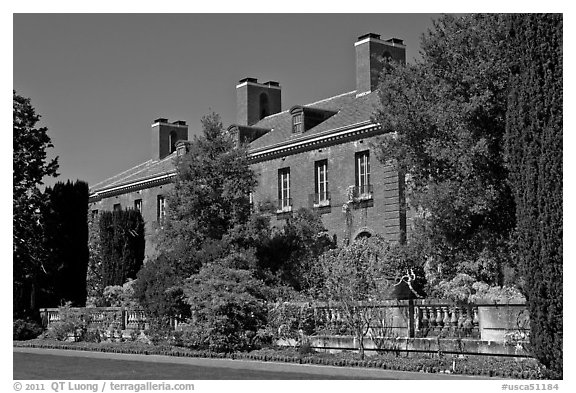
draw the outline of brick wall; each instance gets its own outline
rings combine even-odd
[[[276,206],[278,198],[278,169],[290,167],[291,196],[294,211],[301,207],[311,207],[310,197],[315,191],[315,161],[328,160],[328,187],[331,197],[330,207],[320,209],[324,225],[331,235],[336,235],[339,244],[348,238],[353,239],[360,233],[380,234],[390,241],[399,241],[406,225],[400,207],[399,175],[392,165],[385,165],[379,162],[370,144],[375,140],[371,137],[300,153],[253,164],[253,168],[257,174],[259,183],[253,196],[255,207],[260,202],[270,201]],[[357,204],[351,204],[348,215],[343,212],[343,204],[348,203],[348,186],[355,186],[355,152],[370,151],[370,181],[373,186],[373,200]],[[277,225],[282,225],[282,215],[277,215],[273,222]]]

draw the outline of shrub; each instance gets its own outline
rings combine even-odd
[[[13,321],[13,340],[26,340],[33,339],[37,337],[41,334],[43,330],[41,326],[37,322],[30,320],[17,319]]]
[[[265,326],[266,314],[266,287],[263,282],[253,277],[250,271],[223,266],[217,262],[203,267],[198,274],[193,276],[185,283],[184,290],[188,302],[194,309],[194,315],[195,319],[189,331],[190,336],[199,348],[206,348],[215,352],[230,352],[254,348],[258,340],[257,332]]]

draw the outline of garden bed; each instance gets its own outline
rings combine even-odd
[[[215,358],[280,362],[349,367],[359,367],[376,368],[390,370],[432,373],[442,373],[485,376],[512,379],[539,379],[543,377],[537,362],[533,359],[527,358],[506,358],[487,356],[474,356],[402,353],[398,356],[392,353],[380,354],[361,360],[356,352],[346,351],[336,354],[315,352],[311,353],[303,349],[289,348],[268,348],[248,352],[226,353],[218,353],[165,345],[152,345],[135,342],[125,342],[121,343],[107,342],[96,343],[86,342],[63,342],[59,341],[34,339],[26,341],[13,341],[13,347],[61,349],[133,354],[177,356],[176,357]]]

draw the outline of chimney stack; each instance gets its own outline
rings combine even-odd
[[[237,95],[237,124],[247,126],[253,125],[263,118],[281,111],[281,87],[278,82],[273,81],[269,81],[265,83],[259,83],[256,78],[245,78],[239,81],[236,87]]]
[[[188,126],[185,121],[179,120],[171,123],[165,118],[156,118],[153,122],[151,127],[152,133],[151,147],[152,159],[157,160],[161,160],[176,150],[176,142],[183,140],[188,140]]]
[[[356,44],[355,42],[356,54],[356,90],[357,96],[363,95],[375,90],[377,88],[380,74],[383,69],[385,59],[391,59],[399,62],[405,65],[406,59],[406,48],[402,40],[397,38],[391,38],[383,41],[378,34],[373,33],[369,33],[358,37]]]

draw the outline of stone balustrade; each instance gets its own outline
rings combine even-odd
[[[414,312],[415,337],[433,337],[437,336],[444,337],[461,337],[480,338],[478,311],[478,307],[472,304],[464,305],[459,305],[452,303],[437,303],[431,302],[415,301]]]
[[[529,320],[525,304],[521,302],[498,303],[490,302],[478,302],[474,304],[464,304],[432,299],[418,299],[416,300],[396,300],[377,302],[359,302],[348,308],[335,303],[289,303],[300,310],[300,318],[313,318],[313,324],[317,334],[324,334],[344,336],[352,334],[346,322],[347,315],[351,312],[361,317],[368,328],[368,337],[380,337],[477,339],[496,342],[504,342],[510,333],[519,330],[529,334]],[[92,327],[108,330],[112,325],[115,329],[144,330],[149,328],[148,320],[143,310],[118,307],[97,307],[93,308],[74,308],[76,315]],[[56,308],[47,308],[40,310],[44,327],[60,320],[60,310]],[[170,324],[175,330],[183,322],[194,323],[194,316],[186,322],[180,317],[172,318]]]

